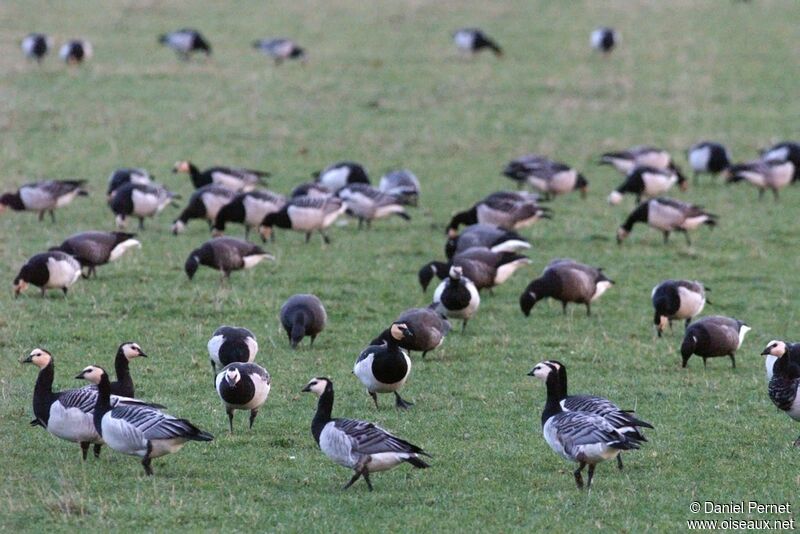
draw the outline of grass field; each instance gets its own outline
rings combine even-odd
[[[57,212],[58,224],[37,223],[35,215],[7,213],[0,217],[0,267],[7,290],[0,292],[0,450],[0,529],[12,531],[115,529],[122,531],[252,530],[275,532],[414,531],[672,531],[685,528],[690,501],[796,503],[800,484],[798,450],[791,447],[800,427],[775,409],[767,397],[761,350],[771,338],[798,339],[796,254],[800,191],[790,187],[777,204],[745,185],[702,184],[676,196],[702,204],[721,216],[718,229],[697,231],[690,249],[679,235],[663,247],[660,234],[640,225],[620,248],[613,234],[634,203],[611,208],[604,197],[621,180],[612,169],[595,166],[599,153],[640,143],[664,146],[684,164],[682,150],[704,137],[725,142],[738,160],[750,159],[760,147],[797,135],[798,3],[789,1],[429,2],[418,1],[188,2],[86,0],[82,2],[7,1],[0,8],[0,182],[6,190],[41,176],[87,178],[93,195]],[[385,220],[360,233],[353,223],[332,229],[328,248],[284,230],[268,248],[278,261],[234,276],[224,289],[216,273],[203,268],[190,284],[181,270],[187,254],[209,237],[205,225],[196,221],[178,238],[168,232],[177,210],[169,209],[140,235],[144,248],[99,271],[97,280],[79,282],[66,300],[54,292],[42,301],[35,290],[14,301],[10,282],[26,258],[83,229],[113,229],[113,217],[104,202],[106,176],[117,166],[143,166],[186,199],[192,190],[188,177],[169,173],[174,161],[189,158],[203,166],[231,164],[271,170],[271,189],[285,193],[324,165],[343,158],[364,162],[376,181],[385,170],[408,167],[422,179],[422,200],[411,221]],[[407,413],[396,412],[387,396],[377,412],[350,369],[365,344],[405,308],[428,303],[415,278],[422,263],[443,257],[443,229],[451,214],[493,191],[514,186],[499,174],[506,160],[528,152],[542,152],[581,168],[590,181],[590,197],[567,196],[552,203],[555,217],[522,232],[532,240],[532,265],[487,296],[465,335],[455,332],[425,360],[418,357],[403,395],[417,404]],[[136,459],[105,450],[101,459],[80,463],[78,447],[29,426],[35,369],[17,362],[37,345],[54,353],[58,388],[77,387],[73,375],[92,362],[110,367],[118,343],[135,339],[151,357],[131,364],[138,393],[217,435],[211,444],[190,443],[179,453],[154,462],[155,477],[145,478]],[[569,367],[571,390],[607,396],[656,425],[642,451],[629,454],[623,473],[610,462],[599,467],[591,493],[576,491],[569,465],[550,451],[539,431],[545,388],[525,374],[542,359],[559,359]],[[333,377],[337,394],[334,415],[371,419],[431,451],[433,469],[413,472],[406,467],[373,477],[374,493],[362,485],[340,492],[350,474],[320,454],[308,431],[316,400],[298,392],[316,374]],[[664,278],[697,278],[713,289],[706,313],[736,316],[753,327],[740,352],[736,371],[725,357],[680,368],[680,329],[655,340],[649,290]],[[233,436],[211,382],[205,343],[220,323],[248,326],[262,346],[257,360],[273,374],[273,391],[252,432],[240,411]],[[540,303],[526,319],[516,303],[521,290],[552,258],[565,256],[603,267],[617,283],[585,316],[581,307],[563,318],[558,303]],[[327,306],[330,323],[313,348],[292,352],[276,317],[282,301],[297,292],[315,292]],[[47,32],[59,42],[78,35],[92,40],[96,56],[82,68],[68,70],[51,55],[40,69],[23,61],[17,41],[29,31]],[[211,60],[182,63],[155,42],[157,34],[184,26],[201,28],[215,49]],[[452,29],[479,24],[506,48],[506,58],[460,59],[450,41]],[[248,47],[252,38],[290,36],[309,49],[308,65],[275,65]],[[589,53],[588,34],[597,25],[611,24],[623,33],[623,45],[608,59]]]

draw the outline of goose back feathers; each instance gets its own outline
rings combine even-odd
[[[746,334],[751,328],[742,321],[732,318],[721,316],[707,316],[689,325],[685,332],[683,341],[680,348],[682,359],[682,367],[686,367],[690,357],[695,354],[702,358],[705,367],[707,358],[725,356],[730,356],[732,367],[736,368],[735,353],[740,347]]]
[[[185,271],[189,279],[192,279],[200,265],[220,271],[224,279],[228,278],[233,271],[252,268],[265,259],[274,260],[274,256],[270,255],[260,247],[246,241],[228,237],[217,237],[206,242],[200,247],[191,252],[185,263]]]
[[[602,269],[579,263],[570,259],[556,259],[549,263],[539,278],[533,280],[526,288],[520,298],[520,308],[527,317],[534,305],[539,301],[545,298],[553,298],[562,302],[562,310],[565,314],[568,303],[578,303],[586,305],[587,315],[591,315],[591,303],[604,294],[614,283],[604,274]]]
[[[52,249],[61,251],[72,256],[84,267],[88,268],[87,278],[94,273],[96,277],[96,267],[115,261],[132,248],[141,247],[141,243],[135,239],[136,234],[120,232],[105,232],[89,231],[72,235],[62,242],[59,246]]]
[[[0,196],[0,213],[6,209],[17,211],[31,211],[38,212],[38,220],[43,220],[45,212],[49,213],[53,222],[55,222],[54,210],[69,204],[78,196],[87,196],[88,192],[84,188],[85,180],[44,180],[23,185],[15,193],[5,193]]]
[[[668,242],[670,233],[676,231],[684,233],[688,244],[692,245],[688,233],[702,225],[715,226],[717,222],[717,216],[704,210],[702,207],[669,198],[660,197],[643,202],[633,210],[621,227],[617,230],[617,241],[619,245],[627,238],[635,224],[640,222],[645,223],[663,233],[665,243]]]
[[[155,184],[142,184],[131,182],[122,185],[112,191],[109,202],[109,206],[115,216],[116,225],[118,229],[124,229],[127,223],[127,219],[130,215],[139,219],[139,229],[144,230],[144,219],[153,217],[160,213],[166,206],[170,205],[177,196],[162,186]]]
[[[186,207],[175,221],[172,228],[172,232],[176,235],[183,232],[189,220],[194,219],[204,219],[209,223],[209,227],[213,224],[221,208],[234,199],[236,192],[226,187],[215,185],[206,185],[196,190],[191,196]]]
[[[320,299],[312,294],[297,294],[289,298],[282,306],[280,310],[280,321],[289,339],[292,349],[296,348],[305,336],[310,336],[310,346],[312,346],[317,335],[325,328],[327,321],[327,313]]]

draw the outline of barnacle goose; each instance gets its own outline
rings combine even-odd
[[[366,170],[361,164],[350,161],[342,161],[330,165],[321,171],[313,173],[312,174],[316,181],[334,192],[347,185],[355,183],[360,183],[371,184]]]
[[[310,240],[312,232],[318,231],[327,245],[331,241],[324,231],[347,209],[342,200],[336,197],[328,197],[330,198],[302,196],[293,198],[279,211],[267,215],[262,221],[259,229],[263,239],[270,238],[273,226],[303,232],[306,236],[306,244]]]
[[[224,367],[232,363],[250,363],[254,361],[258,351],[258,344],[254,334],[246,328],[230,326],[220,326],[213,333],[207,344],[210,362],[213,374],[217,375]]]
[[[790,343],[780,340],[772,340],[767,345],[761,354],[765,356],[765,365],[767,382],[769,382],[773,376],[774,365],[779,357],[786,356],[797,365],[800,365],[800,343]]]
[[[305,60],[305,50],[290,39],[282,38],[269,38],[256,40],[252,43],[252,47],[273,58],[276,65],[280,65],[285,60]]]
[[[305,196],[313,197],[330,198],[334,193],[326,186],[317,182],[304,182],[293,188],[289,196],[293,198]]]
[[[368,229],[370,228],[372,220],[384,218],[395,215],[405,220],[410,220],[410,216],[406,212],[404,205],[397,197],[383,192],[368,184],[357,183],[344,186],[337,192],[337,196],[344,202],[347,214],[357,218],[359,222],[359,230],[365,222]]]
[[[686,280],[665,280],[654,287],[651,293],[651,299],[655,311],[654,323],[659,338],[668,324],[671,328],[673,320],[684,320],[687,327],[695,316],[701,313],[707,301],[705,294],[707,290],[701,282]]]
[[[260,408],[266,402],[271,386],[271,378],[266,369],[254,363],[230,363],[222,369],[216,377],[216,390],[225,407],[229,422],[230,432],[233,433],[233,420],[234,410],[250,410],[249,427],[251,428]]]
[[[117,189],[126,184],[131,183],[142,185],[149,185],[153,183],[153,176],[144,169],[138,168],[121,168],[113,171],[109,177],[108,182],[107,196],[110,201],[112,196]]]
[[[49,250],[58,250],[74,257],[83,267],[87,268],[86,274],[81,274],[88,279],[92,274],[96,276],[96,267],[117,260],[129,250],[136,247],[141,248],[141,243],[135,239],[136,234],[117,232],[109,232],[89,231],[75,234],[69,237],[58,246]]]
[[[762,151],[761,156],[764,160],[771,161],[791,161],[794,166],[794,174],[793,181],[800,179],[800,143],[792,141],[782,141]]]
[[[69,288],[81,277],[81,264],[70,255],[60,251],[49,251],[32,256],[21,268],[13,282],[15,298],[32,284],[40,288],[43,299],[47,289],[61,289],[66,297]]]
[[[740,347],[747,333],[752,329],[742,321],[732,318],[721,316],[707,316],[689,325],[686,329],[680,349],[682,358],[682,367],[685,368],[690,357],[694,354],[702,357],[705,369],[707,358],[725,356],[729,356],[732,363],[732,368],[736,369],[735,354]]]
[[[555,360],[549,360],[538,363],[530,373],[536,377],[537,372],[550,372],[546,367],[555,368],[559,375],[560,383],[559,402],[563,410],[575,412],[586,412],[599,415],[612,425],[617,431],[637,441],[648,441],[638,428],[654,428],[651,424],[637,418],[632,410],[623,410],[606,398],[590,395],[568,395],[568,383],[566,367],[563,363]],[[618,469],[623,469],[621,453],[617,455]]]
[[[516,232],[504,229],[494,225],[480,223],[467,226],[459,235],[449,236],[445,246],[445,254],[449,261],[454,255],[473,247],[485,247],[495,252],[517,252],[530,248],[530,243]]]
[[[485,49],[491,50],[497,57],[502,57],[503,53],[501,47],[481,30],[477,28],[462,28],[454,32],[453,39],[456,46],[460,52],[473,55]]]
[[[715,226],[717,222],[717,216],[706,211],[702,207],[665,197],[660,197],[644,201],[632,211],[624,223],[617,229],[617,243],[621,244],[623,240],[627,238],[631,231],[634,224],[641,222],[661,231],[664,237],[664,243],[668,242],[670,233],[674,231],[682,232],[686,238],[687,244],[692,245],[688,232],[697,228],[702,225]]]
[[[381,191],[394,196],[405,205],[418,206],[420,191],[420,183],[418,178],[410,170],[404,169],[389,172],[380,178],[379,187]]]
[[[248,239],[250,230],[259,226],[267,214],[279,211],[287,202],[286,198],[270,191],[257,190],[237,194],[233,199],[222,207],[217,213],[213,227],[213,235],[218,236],[224,232],[226,223],[231,222],[239,223],[245,225],[245,240]]]
[[[555,196],[576,190],[580,191],[582,197],[585,198],[588,186],[588,182],[585,177],[573,168],[566,164],[533,154],[529,154],[515,159],[508,163],[504,169],[503,174],[520,184],[529,184],[547,197]]]
[[[434,292],[433,303],[437,312],[449,318],[462,318],[462,333],[464,332],[468,321],[477,311],[480,304],[480,297],[475,284],[464,275],[462,267],[454,265],[449,270],[448,277],[441,282]]]
[[[773,368],[773,375],[768,384],[768,393],[771,400],[776,407],[785,413],[791,418],[796,421],[800,421],[800,379],[800,364],[787,355],[783,354],[777,358]],[[800,447],[800,436],[794,442],[794,446]]]
[[[181,233],[185,230],[186,225],[190,219],[205,219],[211,228],[221,208],[231,201],[236,196],[236,192],[223,186],[215,185],[206,185],[194,191],[189,200],[187,205],[173,224],[172,229],[173,234],[177,235]]]
[[[641,166],[650,167],[661,170],[678,170],[672,161],[671,155],[665,150],[650,146],[644,145],[638,145],[622,151],[604,153],[599,162],[601,165],[606,164],[613,166],[616,170],[624,175],[628,174],[637,166]]]
[[[353,372],[364,385],[378,409],[377,393],[394,393],[397,408],[408,409],[413,403],[403,400],[399,394],[399,390],[403,388],[411,371],[411,361],[407,352],[399,346],[402,341],[413,338],[415,334],[405,323],[394,322],[389,329],[390,335],[385,339],[381,338],[379,344],[369,346],[363,350],[355,362]]]
[[[283,303],[280,310],[280,321],[289,339],[292,348],[295,349],[305,336],[310,336],[310,346],[312,346],[317,335],[324,330],[327,323],[327,313],[320,299],[312,294],[297,294],[292,296]]]
[[[37,33],[29,33],[21,42],[21,47],[24,54],[27,58],[37,61],[40,64],[46,55],[53,46],[52,39],[45,34]]]
[[[635,166],[627,175],[622,184],[609,194],[608,202],[613,205],[617,205],[623,200],[623,194],[630,194],[635,195],[637,203],[641,202],[641,196],[656,197],[668,191],[676,183],[683,192],[687,189],[687,183],[684,176],[670,169],[664,170],[643,166]]]
[[[60,59],[69,65],[80,65],[84,60],[92,58],[93,50],[91,43],[85,40],[75,39],[76,40],[71,40],[62,45],[59,52]]]
[[[43,221],[45,212],[49,212],[52,222],[55,222],[54,210],[67,205],[73,201],[76,196],[88,196],[88,192],[84,188],[85,180],[46,180],[26,184],[22,186],[14,193],[5,193],[0,196],[0,214],[7,208],[16,211],[38,211],[38,220]]]
[[[129,366],[130,360],[139,357],[147,357],[147,354],[144,353],[138,343],[132,342],[124,342],[118,346],[114,362],[116,379],[118,380],[111,382],[111,394],[123,397],[135,398],[135,388],[133,380],[130,373]]]
[[[447,234],[451,237],[455,236],[460,225],[470,225],[478,223],[492,224],[508,230],[514,230],[531,225],[543,218],[551,218],[549,209],[538,204],[539,195],[535,194],[519,192],[500,191],[489,195],[475,204],[470,208],[454,215],[447,227]]]
[[[313,392],[319,399],[316,413],[312,421],[311,429],[312,435],[323,453],[336,463],[354,470],[355,474],[343,488],[347,489],[362,476],[371,492],[373,488],[369,477],[370,473],[388,470],[404,462],[408,463],[417,468],[425,468],[430,467],[420,456],[431,456],[419,447],[393,435],[379,426],[365,421],[348,419],[332,418],[332,411],[334,400],[334,391],[332,381],[327,378],[320,377],[311,379],[301,392]]]
[[[566,314],[567,304],[571,302],[585,304],[587,316],[591,316],[591,304],[601,296],[615,283],[603,273],[602,268],[597,268],[568,259],[555,259],[548,264],[539,278],[535,279],[526,287],[519,300],[521,310],[525,316],[529,316],[531,310],[538,301],[549,297],[561,301],[563,314]]]
[[[768,160],[756,160],[733,165],[728,168],[728,183],[733,183],[745,180],[759,189],[759,200],[763,198],[764,192],[768,189],[772,191],[775,200],[779,200],[779,190],[784,188],[792,182],[795,172],[794,164],[790,161]]]
[[[211,56],[211,47],[208,41],[195,29],[184,28],[176,31],[160,35],[158,39],[158,42],[174,50],[179,58],[184,61],[189,60],[191,54],[197,52],[202,52],[207,56]]]
[[[144,230],[144,219],[154,217],[162,211],[167,206],[173,203],[179,197],[164,187],[154,183],[148,184],[140,184],[132,182],[122,185],[111,192],[109,206],[115,217],[115,222],[118,229],[125,229],[128,217],[132,216],[137,218],[139,222],[138,226],[139,230]]]
[[[370,345],[379,345],[390,340],[409,352],[414,351],[422,352],[423,359],[428,352],[437,349],[443,342],[445,337],[453,327],[445,316],[435,311],[435,304],[425,308],[411,308],[401,313],[394,322],[394,324],[401,323],[406,324],[409,330],[414,333],[412,337],[407,337],[397,340],[392,336],[391,327],[386,329],[370,342]]]
[[[579,466],[574,472],[575,481],[578,488],[583,489],[582,471],[588,464],[588,477],[587,488],[591,488],[592,481],[596,464],[616,457],[621,451],[639,449],[641,440],[634,436],[619,430],[601,415],[584,411],[565,411],[560,403],[563,389],[557,363],[551,362],[536,367],[528,374],[545,382],[547,390],[547,400],[541,417],[544,439],[554,451],[568,461],[578,462]]]
[[[246,241],[228,237],[217,237],[208,241],[190,253],[185,263],[184,268],[187,276],[191,281],[199,266],[202,265],[220,271],[222,275],[222,280],[228,279],[233,271],[252,268],[264,260],[275,260],[274,256],[266,252],[260,247]]]
[[[450,266],[455,265],[462,267],[464,275],[473,282],[478,290],[486,288],[490,289],[503,283],[518,269],[531,263],[528,257],[510,252],[493,252],[485,247],[472,247],[455,255],[449,263],[434,261],[425,264],[418,272],[419,281],[424,293],[434,276],[444,280],[448,275]]]
[[[730,154],[727,148],[723,145],[717,142],[711,141],[701,141],[691,146],[687,152],[687,157],[690,166],[694,172],[694,181],[697,182],[700,174],[708,174],[715,176],[728,168],[732,162]]]
[[[185,419],[179,419],[165,413],[154,407],[131,405],[114,405],[111,401],[109,377],[105,370],[97,366],[87,366],[75,379],[84,379],[98,386],[94,408],[93,419],[95,429],[110,448],[121,453],[141,457],[146,476],[152,475],[151,460],[175,452],[182,448],[187,441],[212,441],[214,436],[201,430]]]
[[[590,35],[590,44],[593,49],[603,53],[605,55],[610,54],[615,47],[621,40],[620,34],[612,28],[608,27],[599,27],[592,31]]]
[[[201,172],[192,162],[185,160],[177,162],[173,168],[173,173],[188,173],[196,190],[211,184],[224,187],[236,192],[253,190],[260,185],[266,185],[265,179],[271,175],[269,172],[242,168],[217,166],[208,168]]]

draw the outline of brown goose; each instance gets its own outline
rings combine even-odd
[[[751,328],[742,321],[732,318],[721,316],[709,316],[701,319],[689,325],[685,332],[684,338],[681,346],[682,366],[685,368],[690,357],[695,354],[702,358],[705,367],[707,358],[725,356],[729,356],[735,369],[735,353],[740,347],[746,334]]]
[[[473,282],[477,289],[492,288],[503,283],[519,268],[531,263],[530,259],[525,256],[510,252],[494,252],[485,247],[473,247],[455,255],[449,263],[433,261],[423,266],[418,273],[419,282],[424,292],[435,275],[442,281],[446,278],[452,265],[460,266],[463,270],[463,274]]]
[[[538,204],[538,195],[520,192],[501,191],[490,194],[467,210],[457,213],[453,216],[447,228],[447,232],[450,237],[457,235],[457,230],[460,225],[470,225],[478,223],[491,224],[509,230],[513,230],[529,226],[541,219],[551,217],[549,209]]]
[[[312,346],[317,335],[324,330],[327,323],[327,313],[320,299],[312,294],[297,294],[289,298],[282,306],[280,312],[280,319],[289,339],[294,350],[306,335],[310,337],[310,346]]]
[[[402,312],[393,323],[405,323],[409,330],[414,333],[413,337],[405,337],[397,342],[400,347],[410,351],[420,351],[424,359],[427,353],[439,347],[452,327],[446,317],[436,312],[433,305],[426,308],[412,308]],[[370,345],[378,345],[384,342],[388,342],[391,335],[391,329],[385,329],[381,334],[370,342]]]
[[[265,259],[274,260],[274,256],[267,253],[258,246],[242,240],[228,237],[219,237],[208,241],[198,248],[192,251],[185,263],[185,272],[191,281],[200,264],[222,272],[223,281],[229,277],[231,272],[244,269],[250,269]]]
[[[85,278],[89,278],[92,274],[96,276],[96,267],[115,261],[132,248],[141,247],[141,243],[134,238],[137,234],[118,232],[109,232],[89,231],[75,234],[69,237],[58,246],[49,250],[59,250],[71,255],[80,263],[82,268],[88,268],[87,272],[81,275]]]
[[[602,268],[598,268],[576,262],[570,259],[556,259],[549,263],[539,278],[533,280],[526,288],[520,298],[520,306],[523,313],[528,316],[532,308],[538,301],[549,297],[561,301],[563,313],[566,313],[567,304],[571,302],[585,304],[587,316],[591,315],[591,303],[604,294],[614,283],[603,273]]]

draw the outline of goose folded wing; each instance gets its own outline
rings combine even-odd
[[[148,409],[140,406],[119,405],[111,411],[112,418],[125,421],[129,427],[142,435],[146,440],[165,440],[189,436],[200,432],[197,428],[189,422],[183,419],[178,419],[157,410]]]
[[[56,198],[70,193],[84,184],[84,181],[69,180],[59,181],[54,180],[41,183],[40,189],[47,192],[50,195]]]
[[[625,437],[618,433],[610,423],[600,416],[583,412],[564,412],[559,418],[556,431],[557,439],[563,444],[565,452],[571,455],[578,455],[583,447],[600,444],[610,446],[627,441]]]
[[[640,420],[634,416],[632,412],[622,410],[613,402],[605,398],[589,395],[577,395],[567,397],[565,404],[567,409],[571,411],[584,411],[599,415],[608,421],[616,428],[620,428],[626,426],[642,426],[652,428],[650,424]]]
[[[352,452],[360,454],[376,454],[389,452],[402,453],[412,453],[425,454],[422,449],[406,441],[391,434],[385,430],[371,423],[365,421],[345,419],[337,419],[335,423],[335,427],[346,434],[350,441]]]

